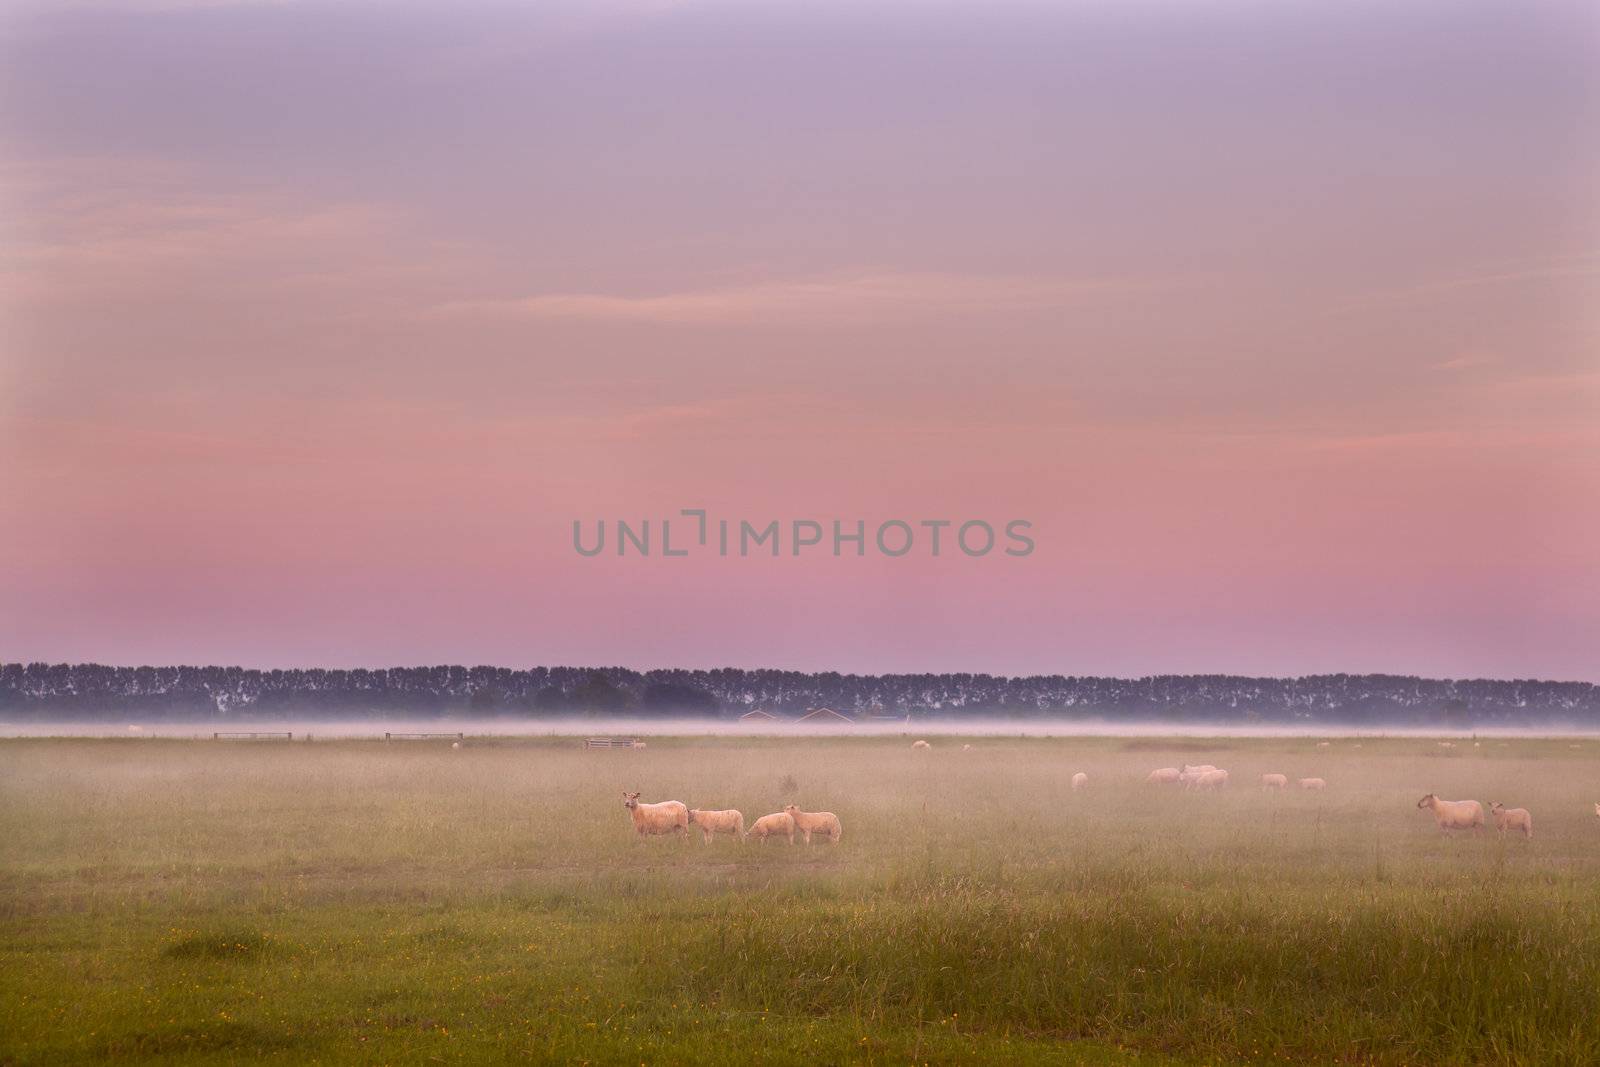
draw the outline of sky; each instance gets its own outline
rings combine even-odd
[[[0,19],[0,660],[275,666],[489,663],[1092,674],[1384,672],[1600,680],[1600,9],[1588,2],[809,2],[378,3],[374,0],[9,0]],[[687,507],[748,521],[1027,520],[1030,555],[879,554],[580,556],[572,525],[674,517]]]

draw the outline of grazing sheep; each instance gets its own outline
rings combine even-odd
[[[840,838],[842,829],[839,818],[832,812],[803,812],[795,804],[789,804],[783,809],[793,820],[796,829],[802,833],[806,844],[809,845],[812,833],[828,836],[830,842],[837,843]]]
[[[1477,800],[1445,801],[1430,793],[1417,802],[1417,808],[1431,808],[1439,830],[1443,832],[1454,829],[1466,829],[1481,830],[1485,824],[1482,806]]]
[[[1321,741],[1316,743],[1316,747],[1320,749],[1327,748],[1331,747],[1331,742],[1327,741]]]
[[[1215,766],[1210,764],[1194,766],[1184,765],[1179,780],[1188,788],[1193,788],[1203,775],[1218,770]]]
[[[1282,790],[1286,788],[1288,781],[1286,775],[1279,773],[1266,773],[1261,776],[1261,783],[1263,790],[1270,789]]]
[[[1525,837],[1532,838],[1532,822],[1531,813],[1525,808],[1506,809],[1501,802],[1491,802],[1490,809],[1498,831],[1503,833],[1508,830],[1521,830]]]
[[[1454,742],[1448,741],[1437,741],[1438,747],[1445,748],[1452,748],[1456,747]]]
[[[638,792],[624,792],[624,805],[629,811],[636,830],[640,836],[679,833],[687,835],[688,811],[687,806],[677,800],[655,803],[640,803]]]
[[[1226,786],[1229,779],[1229,771],[1217,769],[1203,772],[1189,784],[1191,789],[1217,790]]]
[[[962,751],[972,751],[974,747],[970,744],[963,744]]]
[[[931,746],[926,740],[922,740],[918,740],[913,742],[911,746],[913,750],[926,750],[931,748]]]
[[[763,816],[754,823],[749,830],[748,837],[754,838],[764,843],[769,836],[785,836],[792,846],[794,842],[795,823],[792,817],[784,811]]]
[[[1071,789],[1078,790],[1085,788],[1088,783],[1088,777],[1086,773],[1081,771],[1074,774],[1071,779]]]
[[[451,745],[452,750],[458,750],[462,747],[459,741],[453,741]]]
[[[636,740],[632,743],[631,747],[635,749],[645,749],[647,746],[647,742],[640,740]]]
[[[1320,791],[1325,790],[1326,786],[1325,780],[1319,777],[1299,778],[1298,783],[1300,789],[1310,791]]]
[[[687,813],[687,823],[701,828],[705,844],[710,844],[715,833],[723,832],[733,834],[736,840],[742,841],[744,836],[744,817],[738,810],[730,809],[712,811],[695,809],[690,809]]]
[[[1181,771],[1175,767],[1169,767],[1153,770],[1147,777],[1146,782],[1150,784],[1178,784],[1181,780]]]

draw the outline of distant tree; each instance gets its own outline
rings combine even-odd
[[[669,682],[652,682],[646,686],[641,701],[642,710],[650,714],[664,716],[679,715],[702,716],[714,716],[719,710],[719,703],[715,695],[708,691],[691,685]]]

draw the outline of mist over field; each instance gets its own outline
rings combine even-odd
[[[561,717],[532,720],[455,718],[327,720],[292,717],[219,722],[154,721],[128,724],[74,720],[13,722],[0,721],[0,737],[211,739],[218,732],[291,734],[295,741],[335,740],[382,740],[385,734],[438,733],[446,740],[460,733],[469,738],[564,737],[585,736],[776,738],[860,737],[1211,738],[1418,738],[1506,740],[1521,738],[1568,738],[1579,740],[1600,737],[1600,726],[1569,724],[1448,729],[1400,725],[1357,728],[1308,724],[1244,725],[1233,722],[1148,723],[1098,719],[1051,720],[998,718],[803,724],[785,723],[746,724],[697,718]]]

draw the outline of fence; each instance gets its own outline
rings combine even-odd
[[[642,743],[634,738],[593,737],[585,739],[585,748],[633,748],[642,747]]]
[[[403,733],[397,733],[385,732],[384,736],[385,742],[394,741],[452,740],[465,740],[465,733],[419,733],[415,732]]]
[[[292,732],[213,732],[213,740],[275,740],[290,741],[293,736]]]

